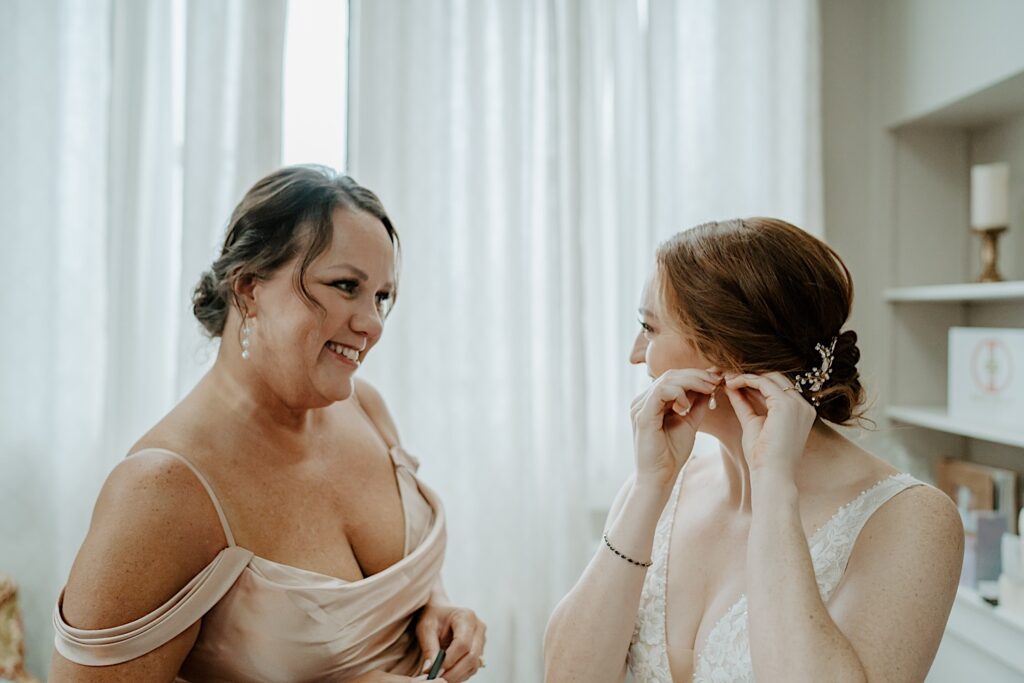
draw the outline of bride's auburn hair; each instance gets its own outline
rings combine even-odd
[[[836,424],[848,424],[863,417],[864,392],[856,365],[860,356],[855,331],[841,331],[850,314],[854,295],[851,274],[837,253],[824,242],[780,219],[756,217],[705,223],[679,233],[662,244],[657,251],[657,268],[662,300],[669,314],[706,358],[723,369],[749,373],[781,372],[792,379],[821,365],[822,358],[815,345],[827,346],[837,337],[830,379],[812,396],[808,388],[803,392],[807,399],[816,398],[818,416]]]

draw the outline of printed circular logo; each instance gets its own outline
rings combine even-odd
[[[983,339],[976,344],[972,353],[971,362],[971,376],[976,387],[985,394],[993,395],[998,394],[1006,390],[1012,380],[1013,370],[1012,358],[1008,346],[999,339]]]

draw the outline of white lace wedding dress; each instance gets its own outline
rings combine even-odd
[[[664,509],[656,529],[651,566],[644,585],[628,659],[634,683],[674,683],[670,671],[666,638],[666,585],[669,548],[680,488],[686,468],[684,466],[677,479],[670,502]],[[812,537],[809,544],[819,590],[824,601],[828,601],[842,577],[858,534],[871,515],[883,504],[898,493],[921,482],[906,474],[896,474],[881,481],[841,508]],[[693,683],[745,683],[754,681],[747,632],[747,598],[744,593],[713,627],[694,663]]]

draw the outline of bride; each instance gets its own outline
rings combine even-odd
[[[656,270],[643,295],[640,327],[629,361],[646,366],[653,383],[632,403],[635,472],[613,503],[602,544],[579,580],[551,616],[545,639],[546,682],[621,683],[629,670],[637,683],[760,681],[923,681],[936,653],[956,591],[963,554],[963,530],[954,505],[941,492],[899,472],[839,434],[831,425],[851,424],[861,417],[862,397],[855,332],[842,330],[850,314],[853,291],[849,271],[831,247],[781,220],[756,218],[704,224],[676,235],[658,249]],[[715,448],[694,447],[697,431],[716,437]]]

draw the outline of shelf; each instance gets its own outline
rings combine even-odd
[[[1024,300],[1024,280],[993,283],[971,283],[927,286],[892,288],[885,291],[885,300],[889,302],[973,302],[1016,300]]]
[[[1024,674],[1024,649],[1020,648],[1024,640],[1024,617],[1010,613],[1003,609],[989,605],[972,589],[961,586],[958,590],[953,608],[947,626],[947,635],[952,635],[1017,671]]]
[[[944,407],[932,406],[889,406],[886,410],[886,415],[891,419],[908,424],[944,432],[1016,447],[1024,448],[1024,429],[1013,430],[1003,427],[980,424],[974,421],[951,418]]]
[[[1014,75],[928,111],[893,122],[889,128],[896,129],[917,126],[943,126],[969,128],[983,126],[1008,117],[1016,115],[1024,110],[1024,73],[1018,73]]]

